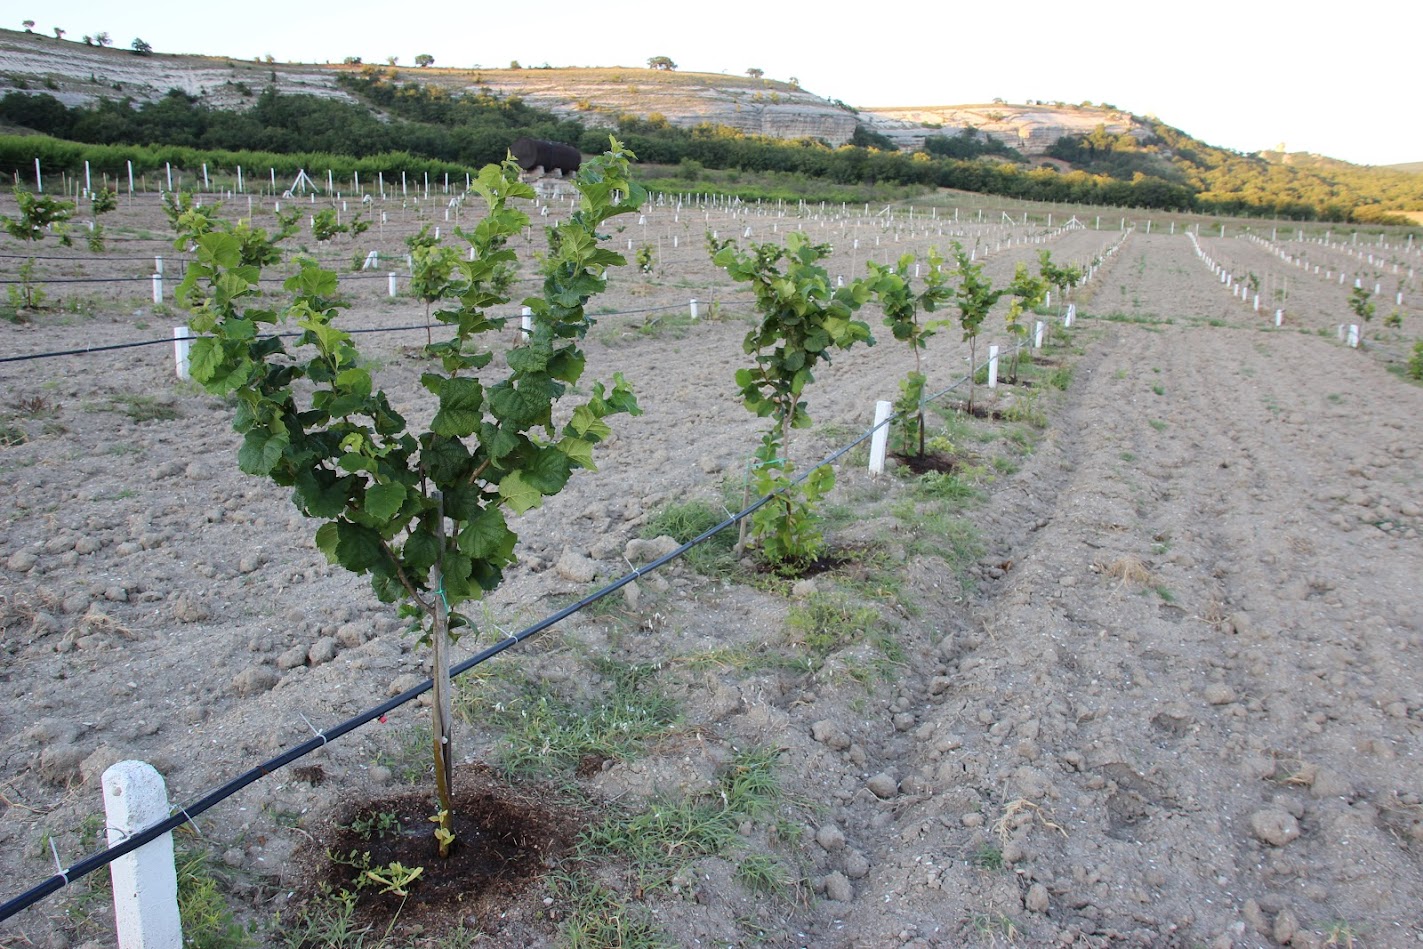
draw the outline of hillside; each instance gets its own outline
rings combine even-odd
[[[189,55],[135,55],[131,50],[100,47],[0,29],[0,92],[45,90],[66,106],[91,105],[104,98],[156,103],[174,88],[217,109],[243,108],[251,104],[254,92],[270,86],[285,94],[307,94],[356,102],[340,81],[376,72],[396,83],[415,82],[450,93],[487,93],[502,98],[518,97],[531,106],[591,126],[612,127],[627,114],[689,129],[703,124],[724,126],[746,134],[782,139],[815,138],[836,146],[848,143],[861,123],[901,148],[918,149],[933,135],[952,137],[969,127],[1030,157],[1043,155],[1061,135],[1088,135],[1100,124],[1113,134],[1145,134],[1144,127],[1131,116],[1114,109],[1040,103],[1024,106],[1002,104],[857,108],[819,97],[792,81],[633,67],[579,68],[460,69],[377,66],[373,64],[286,64]]]
[[[1126,113],[1113,106],[1051,102],[858,108],[814,95],[790,81],[634,67],[463,69],[366,64],[284,64],[199,56],[148,55],[0,29],[0,134],[38,133],[95,146],[174,146],[230,153],[210,159],[218,165],[282,165],[280,157],[313,152],[369,158],[385,155],[389,171],[414,170],[411,159],[466,167],[499,160],[519,135],[567,141],[587,152],[599,152],[612,128],[645,162],[691,170],[683,186],[694,191],[711,185],[697,169],[780,174],[793,184],[777,197],[810,197],[803,184],[812,181],[815,200],[846,200],[825,188],[879,184],[909,188],[944,187],[1041,200],[1366,223],[1402,223],[1423,210],[1423,179],[1403,171],[1360,167],[1320,156],[1267,153],[1247,155],[1206,144],[1158,120]],[[85,159],[105,166],[114,154],[49,154],[48,168],[80,167]],[[1,155],[7,171],[31,165],[37,154],[28,144]]]

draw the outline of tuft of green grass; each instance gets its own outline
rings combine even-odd
[[[1018,393],[1011,403],[1003,413],[1003,417],[1008,421],[1024,423],[1036,428],[1044,428],[1047,424],[1046,414],[1038,405],[1038,393],[1034,391]]]
[[[817,592],[808,597],[806,601],[792,606],[787,617],[787,622],[797,643],[804,646],[817,660],[822,660],[831,653],[858,640],[881,622],[878,612],[871,607],[855,605],[842,595]]]
[[[736,815],[719,802],[704,798],[657,802],[645,811],[629,816],[614,817],[584,832],[580,839],[579,850],[582,855],[618,854],[632,861],[645,871],[663,870],[662,877],[669,878],[678,866],[703,856],[720,853],[736,840]]]
[[[1165,430],[1168,426],[1165,421],[1157,419],[1151,419],[1147,422],[1155,431],[1160,432]]]
[[[1045,386],[1064,391],[1070,386],[1074,371],[1072,367],[1065,366],[1056,368],[1045,375],[1043,382]]]
[[[726,809],[757,819],[773,811],[781,799],[781,788],[773,770],[780,754],[775,748],[751,748],[738,751],[722,775],[721,786]]]
[[[1326,937],[1323,945],[1327,947],[1334,946],[1344,949],[1354,949],[1358,933],[1354,926],[1347,921],[1342,919],[1328,922],[1319,927]]]
[[[1150,388],[1154,394],[1158,396],[1164,396],[1164,387],[1159,384],[1155,384]]]
[[[1001,848],[991,843],[984,843],[971,855],[970,862],[976,869],[992,872],[1000,872],[1007,866]]]
[[[795,879],[780,860],[768,853],[753,853],[745,856],[739,861],[736,872],[737,879],[752,892],[783,900],[792,900],[797,888]]]
[[[574,770],[587,756],[619,760],[636,757],[648,740],[665,733],[679,718],[679,708],[657,685],[658,666],[629,665],[601,659],[595,662],[604,690],[590,705],[576,703],[556,693],[547,683],[528,678],[514,684],[516,690],[513,696],[500,691],[500,683],[474,679],[459,692],[459,709],[468,720],[503,729],[496,758],[507,773],[550,775]]]
[[[550,879],[550,894],[563,920],[560,930],[561,942],[570,949],[606,949],[613,946],[622,949],[669,949],[676,945],[657,928],[648,909],[628,902],[619,894],[593,879],[587,873],[558,871]]]
[[[371,924],[359,924],[355,918],[355,901],[330,893],[329,888],[299,908],[289,917],[278,914],[277,929],[281,934],[281,944],[287,949],[365,949],[376,942]]]
[[[205,849],[193,848],[179,852],[177,863],[178,900],[184,946],[194,949],[245,949],[258,945],[252,935],[237,922],[225,896],[220,890]]]
[[[137,423],[175,420],[182,414],[174,403],[162,401],[153,396],[140,394],[120,393],[109,398],[106,403],[86,404],[84,408],[96,411],[112,411],[121,412]]]
[[[669,503],[652,514],[641,528],[640,535],[644,538],[670,536],[680,544],[688,542],[726,520],[728,516],[721,508],[700,499]],[[682,556],[682,561],[704,576],[724,578],[734,573],[737,567],[734,550],[737,533],[733,527],[719,532],[688,551]]]
[[[991,945],[997,945],[999,939],[1003,939],[1010,944],[1016,940],[1020,933],[1016,923],[1009,917],[1000,913],[973,913],[969,919],[969,923],[982,939],[986,940]]]
[[[983,494],[979,489],[952,473],[929,472],[913,480],[910,494],[918,500],[947,502],[957,509],[961,509],[982,498]]]

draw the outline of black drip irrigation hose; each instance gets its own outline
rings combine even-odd
[[[14,280],[0,280],[0,285],[21,285],[28,284],[42,286],[48,286],[54,284],[107,283],[117,283],[141,281],[151,281],[152,275],[141,275],[130,277],[58,278],[37,278],[29,280],[18,279]]]
[[[64,256],[53,255],[49,256],[41,255],[12,255],[0,254],[0,260],[46,260],[53,261],[86,262],[100,261],[107,262],[136,261],[152,261],[156,255],[137,257],[98,255],[80,256],[76,255]],[[165,258],[165,259],[186,262],[187,258]]]
[[[7,357],[0,357],[0,364],[66,356],[78,355],[174,343],[176,338],[161,338],[150,340],[88,347],[81,349],[54,351]],[[443,323],[436,323],[428,325],[423,324],[389,327],[354,328],[343,331],[352,335],[363,334],[410,331],[429,328],[438,329],[448,325]],[[681,308],[681,304],[625,311],[601,315],[606,316],[630,315],[661,310],[675,310]],[[297,338],[301,333],[289,332],[273,334],[263,334],[258,338]],[[191,336],[190,341],[201,337]],[[720,301],[707,301],[712,304]]]
[[[86,875],[176,829],[193,819],[247,786],[433,689],[433,680],[428,680],[262,763],[159,822],[64,869],[29,890],[0,905],[0,921],[4,921]],[[451,667],[452,679],[530,638],[680,556],[715,535],[745,519],[780,495],[784,489],[761,497],[737,513],[666,554],[514,634]],[[899,418],[896,412],[792,479],[789,486],[799,485],[817,470],[831,464]],[[926,401],[942,396],[972,378],[973,371]]]

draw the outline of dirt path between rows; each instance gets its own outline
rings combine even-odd
[[[946,790],[898,815],[891,872],[877,878],[854,923],[887,943],[911,921],[932,945],[968,937],[934,910],[949,902],[963,919],[978,913],[1013,918],[1021,897],[1054,924],[1019,929],[1028,944],[1053,943],[1067,928],[1115,944],[1309,944],[1309,931],[1352,931],[1363,945],[1414,945],[1423,933],[1420,802],[1420,546],[1419,393],[1318,337],[1203,324],[1219,296],[1189,277],[1190,251],[1165,239],[1134,237],[1127,258],[1146,247],[1151,273],[1127,288],[1146,312],[1202,315],[1188,325],[1109,327],[1084,360],[1053,436],[1019,477],[1033,485],[1058,484],[1052,503],[1012,551],[1012,573],[977,610],[983,631],[953,657],[949,700],[923,715],[929,734],[909,761]],[[1016,879],[978,904],[954,896],[983,890],[955,858],[979,845],[961,829],[999,823]],[[1178,280],[1162,279],[1174,264],[1187,272]]]

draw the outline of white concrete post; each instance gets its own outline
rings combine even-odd
[[[1045,322],[1036,320],[1034,336],[1034,348],[1038,349],[1042,348],[1045,326]]]
[[[880,400],[876,402],[874,423],[877,427],[872,436],[868,467],[868,471],[872,476],[882,474],[884,470],[887,451],[888,435],[890,426],[884,423],[889,419],[893,411],[892,401]]]
[[[394,272],[388,272],[388,295],[394,298],[397,294],[397,274]]]
[[[173,331],[176,373],[179,380],[188,380],[190,376],[190,357],[191,339],[196,338],[185,324],[184,326],[175,326]]]
[[[693,321],[699,319],[699,304],[697,299],[693,298],[689,302],[690,317]]]
[[[119,949],[182,949],[182,935],[177,900],[177,881],[171,832],[116,860],[110,866]],[[167,817],[169,808],[164,781],[157,771],[145,762],[130,760],[111,765],[102,776],[108,843],[112,846]]]
[[[152,299],[154,303],[161,303],[163,299],[163,290],[162,286],[163,280],[161,273],[156,273],[152,275]]]
[[[999,345],[990,345],[988,348],[988,361],[987,365],[988,371],[987,382],[988,388],[996,388],[998,379],[999,357]]]

